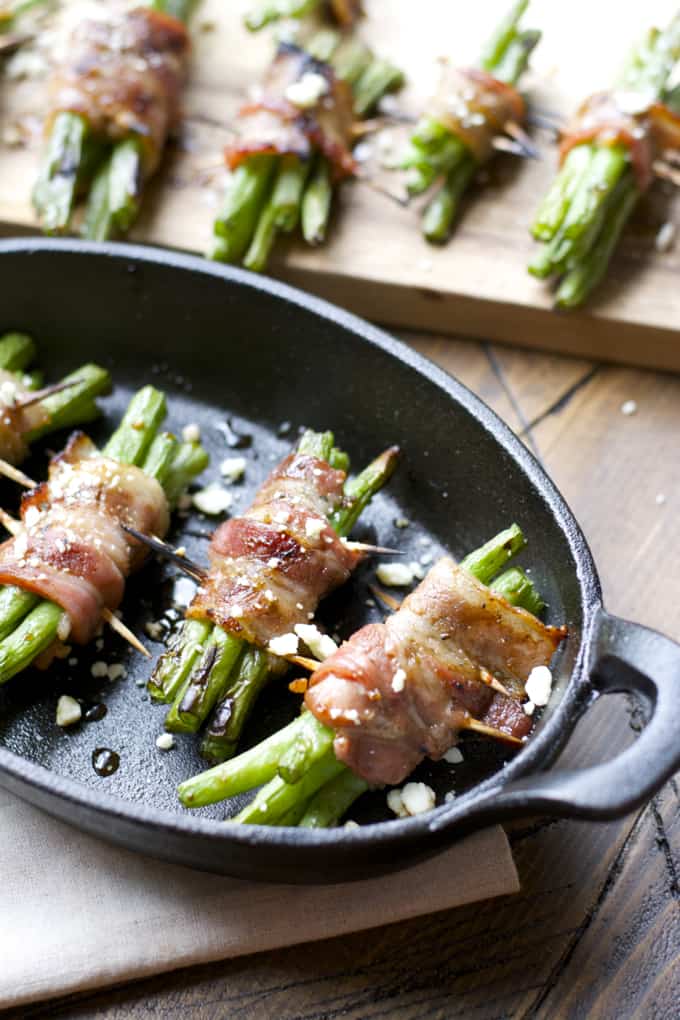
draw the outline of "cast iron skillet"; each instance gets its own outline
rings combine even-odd
[[[647,800],[680,765],[680,647],[664,636],[606,614],[590,552],[567,506],[530,454],[495,415],[459,383],[384,333],[332,306],[274,282],[187,256],[127,246],[94,246],[72,241],[12,240],[0,244],[0,273],[3,283],[0,329],[22,329],[39,339],[42,363],[52,377],[95,357],[110,366],[118,386],[94,438],[106,436],[134,387],[151,380],[168,391],[172,426],[199,421],[216,465],[228,452],[224,419],[249,442],[247,482],[236,503],[242,507],[273,461],[288,449],[297,426],[332,427],[357,466],[394,441],[402,444],[403,462],[388,491],[371,508],[357,534],[399,544],[411,559],[423,554],[423,536],[459,556],[516,519],[531,540],[525,561],[550,605],[549,621],[568,624],[570,636],[558,658],[553,698],[526,747],[508,759],[487,741],[466,740],[463,766],[423,765],[418,774],[437,788],[442,805],[429,815],[387,823],[384,792],[365,798],[354,814],[366,826],[321,832],[225,825],[223,804],[192,815],[176,803],[175,783],[202,768],[194,738],[183,738],[173,752],[161,754],[153,742],[161,731],[164,708],[150,704],[141,685],[150,668],[140,656],[127,658],[129,678],[114,685],[91,678],[92,658],[115,661],[128,654],[108,637],[105,649],[80,653],[77,667],[64,663],[49,675],[25,674],[0,689],[0,783],[11,791],[73,825],[134,850],[206,870],[257,879],[296,881],[337,881],[395,869],[434,853],[464,832],[503,818],[540,813],[600,820],[623,815]],[[649,721],[637,741],[605,764],[573,772],[547,771],[582,715],[601,693],[627,691],[642,700]],[[166,569],[152,563],[129,587],[124,609],[128,624],[141,631],[145,621],[167,612],[172,598]],[[344,636],[379,612],[366,604],[370,566],[324,608],[328,619]],[[57,696],[67,692],[108,706],[106,717],[65,733],[53,723]],[[283,684],[269,691],[245,740],[252,742],[293,716],[297,703]],[[197,558],[205,557],[205,523],[193,518],[183,526],[182,541]],[[92,753],[103,746],[119,752],[121,767],[105,779],[92,771]],[[407,530],[394,530],[398,515],[414,522]],[[44,450],[29,467],[44,471]],[[453,788],[457,797],[445,804],[444,793]],[[4,505],[15,493],[1,493]]]

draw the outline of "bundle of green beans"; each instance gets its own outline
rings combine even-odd
[[[425,208],[422,219],[423,235],[432,243],[444,243],[448,238],[462,198],[479,167],[479,163],[465,143],[444,124],[433,116],[425,116],[418,123],[411,137],[409,147],[399,166],[408,170],[407,188],[411,195],[423,194],[438,181],[444,180]],[[481,68],[503,82],[515,86],[526,69],[532,52],[542,36],[538,30],[521,30],[519,23],[528,5],[528,0],[518,0],[500,24],[486,46],[480,61]]]
[[[232,263],[241,262],[247,268],[257,272],[264,269],[278,233],[292,233],[300,223],[304,240],[312,246],[324,242],[330,217],[334,186],[331,162],[320,152],[316,152],[309,160],[294,154],[275,155],[267,154],[251,155],[240,164],[233,174],[220,213],[214,222],[212,247],[208,254],[215,260]],[[354,112],[357,118],[366,118],[385,94],[401,87],[404,79],[401,71],[388,61],[376,57],[366,45],[357,39],[329,30],[316,33],[303,47],[317,60],[330,64],[337,76],[352,87]]]
[[[334,731],[323,724],[309,711],[303,710],[302,714],[286,727],[229,762],[222,763],[180,784],[177,792],[185,807],[194,808],[218,802],[262,786],[255,797],[232,821],[239,823],[317,827],[336,825],[355,800],[368,789],[368,784],[335,758],[333,750]],[[526,545],[525,539],[518,525],[513,525],[462,560],[461,565],[511,603],[539,615],[545,607],[533,583],[519,567],[504,570],[506,563]]]
[[[570,151],[537,213],[532,228],[533,237],[544,244],[528,268],[538,278],[559,277],[555,299],[556,306],[568,309],[582,304],[604,276],[619,239],[640,195],[628,148],[624,143],[605,144],[594,141],[575,145]],[[680,97],[675,92],[667,94],[666,88],[680,55],[680,15],[663,31],[653,28],[633,51],[616,85],[627,91],[639,92],[647,100],[655,97],[680,110]]]
[[[101,412],[96,402],[96,398],[109,392],[111,388],[111,380],[108,372],[95,364],[85,364],[49,389],[56,391],[43,396],[37,403],[45,413],[45,422],[22,437],[28,445],[50,433],[62,429],[84,424],[98,417]],[[18,389],[38,391],[43,381],[41,372],[27,371],[34,360],[36,353],[36,345],[30,337],[19,333],[9,333],[0,338],[0,369],[15,376]]]
[[[199,443],[180,442],[172,434],[158,431],[166,413],[166,402],[164,394],[147,385],[133,397],[120,425],[102,451],[104,455],[125,464],[138,466],[162,485],[171,508],[175,504],[192,479],[206,467],[209,456]],[[61,606],[15,586],[2,586],[0,590],[0,686],[25,669],[57,639],[59,627],[64,611]]]
[[[82,195],[89,196],[81,234],[88,239],[102,241],[127,233],[139,212],[145,177],[143,162],[143,138],[132,130],[127,137],[113,143],[96,135],[83,115],[63,110],[54,117],[32,197],[35,213],[44,231],[49,234],[60,234],[68,231],[78,198]],[[196,0],[152,0],[147,6],[186,21]]]
[[[160,660],[149,682],[149,691],[153,700],[173,703],[165,722],[166,729],[175,732],[197,732],[212,713],[201,748],[202,754],[211,761],[219,761],[230,757],[236,749],[243,728],[254,707],[260,693],[272,676],[286,668],[286,664],[260,648],[251,645],[204,620],[191,619],[186,621],[172,647]],[[384,452],[354,478],[346,480],[343,505],[330,516],[330,523],[340,536],[348,535],[361,513],[390,477],[396,465],[398,451],[393,448]],[[334,468],[348,470],[349,462],[347,455],[335,446],[332,432],[318,433],[307,431],[300,439],[298,451],[328,462]]]

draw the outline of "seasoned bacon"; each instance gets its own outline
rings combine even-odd
[[[519,92],[513,87],[495,78],[487,72],[476,68],[457,68],[445,63],[438,90],[428,112],[436,120],[440,122],[465,144],[480,164],[487,161],[493,153],[493,138],[503,132],[508,122],[522,123],[526,114],[525,103]]]
[[[224,150],[227,164],[232,170],[252,154],[292,154],[306,160],[318,149],[329,159],[337,179],[353,174],[356,168],[351,152],[353,112],[351,91],[347,83],[338,79],[328,64],[318,61],[294,44],[282,44],[266,74],[260,99],[244,106],[239,112],[239,138]],[[287,88],[303,79],[306,74],[319,75],[326,80],[327,90],[312,107],[301,109],[286,97]]]
[[[39,402],[22,408],[22,401],[31,397],[31,392],[18,383],[16,375],[0,369],[0,458],[14,465],[21,463],[28,454],[28,445],[24,438],[27,433],[48,422],[49,416]]]
[[[146,534],[165,535],[169,521],[167,503],[161,485],[139,469],[100,455],[90,440],[82,433],[74,433],[63,453],[51,461],[48,480],[27,494],[21,504],[22,532],[0,545],[0,583],[18,585],[62,606],[70,619],[72,640],[86,644],[96,632],[104,608],[115,610],[121,601],[126,577],[140,566],[147,551],[123,532],[121,525],[126,524]]]
[[[584,102],[564,134],[560,146],[560,160],[564,161],[569,152],[577,145],[594,141],[602,145],[624,145],[629,151],[632,165],[640,192],[644,192],[653,181],[653,162],[659,154],[671,150],[680,151],[680,117],[665,105],[639,93],[613,90],[595,93]]]
[[[342,503],[345,473],[310,455],[293,452],[271,473],[258,492],[252,507],[244,516],[231,519],[218,528],[211,541],[209,575],[188,610],[189,616],[207,619],[259,646],[266,646],[272,638],[292,631],[297,623],[308,623],[322,597],[346,581],[361,558],[361,554],[347,546],[328,524],[327,514]]]
[[[532,725],[518,701],[533,667],[548,664],[566,631],[547,626],[526,611],[515,608],[446,557],[438,562],[395,614],[383,624],[366,625],[332,655],[311,676],[305,699],[308,707],[321,722],[336,730],[335,755],[371,784],[395,784],[401,782],[425,756],[438,760],[456,741],[458,733],[470,716],[515,737],[525,737]],[[502,694],[487,685],[488,674],[501,681],[512,696]]]
[[[129,11],[102,7],[102,17],[82,19],[76,27],[69,42],[67,58],[55,71],[50,88],[50,116],[46,127],[59,112],[69,111],[84,116],[93,134],[115,142],[132,134],[138,135],[144,143],[146,174],[151,174],[157,168],[168,134],[178,118],[180,94],[185,79],[190,46],[189,36],[183,23],[170,15],[143,6]]]

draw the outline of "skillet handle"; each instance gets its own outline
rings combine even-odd
[[[641,734],[633,744],[607,762],[579,770],[552,771],[526,777],[491,791],[466,814],[478,824],[480,818],[499,819],[531,814],[550,814],[554,816],[606,820],[622,817],[646,802],[680,767],[680,645],[656,631],[612,616],[601,609],[595,632],[588,685],[595,698],[601,693],[622,692],[634,694],[646,705],[648,720]],[[593,701],[592,697],[584,701],[584,712]]]

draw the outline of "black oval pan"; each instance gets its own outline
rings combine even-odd
[[[181,737],[175,750],[163,753],[154,746],[166,709],[150,704],[141,685],[150,667],[109,638],[104,649],[79,653],[77,667],[64,663],[47,675],[27,672],[0,689],[0,784],[77,827],[136,850],[199,868],[250,878],[292,881],[336,881],[394,869],[432,853],[466,831],[493,821],[536,812],[603,820],[625,814],[650,797],[680,765],[680,648],[664,636],[606,615],[591,555],[567,506],[530,454],[498,418],[465,388],[401,343],[337,308],[279,284],[190,257],[126,246],[93,246],[70,241],[14,240],[0,243],[1,300],[0,329],[24,329],[38,339],[43,365],[53,378],[90,358],[109,364],[118,385],[94,437],[104,437],[115,422],[132,389],[150,380],[168,391],[172,426],[200,422],[216,466],[230,451],[226,418],[243,438],[249,470],[235,506],[243,506],[274,460],[288,449],[299,425],[333,429],[357,467],[389,443],[403,446],[403,462],[389,489],[369,510],[356,533],[406,550],[408,560],[445,548],[461,556],[515,519],[530,539],[524,559],[548,601],[550,622],[569,624],[570,636],[556,663],[554,697],[526,747],[512,756],[480,738],[464,740],[464,765],[425,765],[418,773],[437,789],[440,805],[433,813],[404,821],[388,820],[384,792],[361,799],[354,813],[362,828],[320,831],[224,825],[224,804],[191,815],[176,803],[175,783],[203,767],[193,737]],[[575,772],[546,771],[595,697],[612,690],[633,692],[644,702],[649,722],[636,743],[605,764]],[[141,632],[145,622],[167,612],[172,600],[171,574],[153,563],[129,586],[124,609],[128,624]],[[366,619],[379,619],[377,608],[367,605],[370,565],[324,607],[325,617],[344,637]],[[283,684],[268,691],[245,738],[251,743],[295,714],[296,702]],[[65,692],[108,706],[107,716],[64,733],[54,725],[56,699]],[[204,557],[206,522],[194,517],[176,530],[191,555]],[[128,679],[111,683],[92,678],[89,666],[96,659],[127,662]],[[92,753],[103,746],[120,754],[120,770],[105,779],[92,770]],[[407,530],[395,529],[396,516],[413,521]],[[44,450],[29,468],[44,471]],[[16,494],[7,488],[1,495],[4,504]]]

